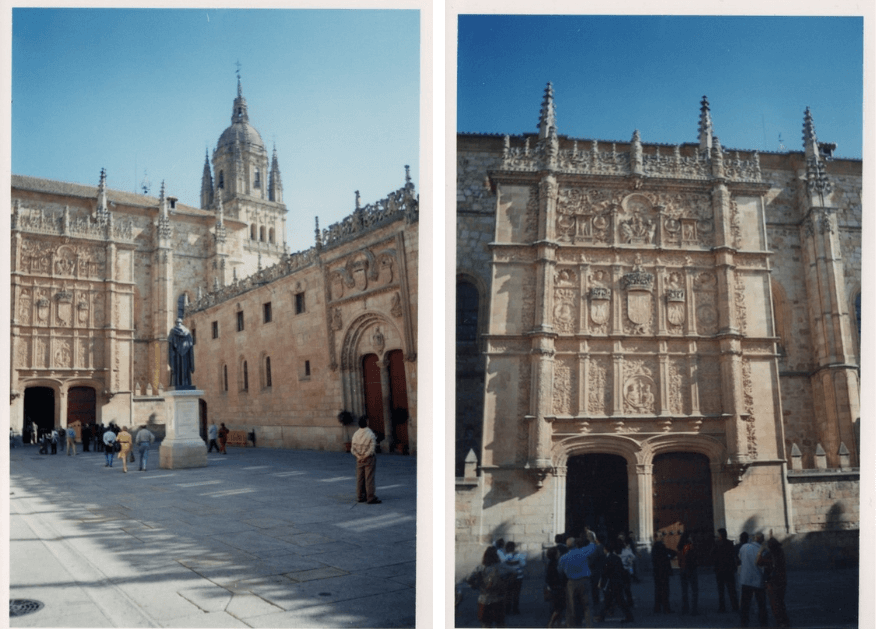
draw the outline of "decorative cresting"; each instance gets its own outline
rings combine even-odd
[[[419,200],[409,174],[409,166],[406,165],[406,182],[405,186],[391,193],[385,198],[361,208],[358,192],[356,194],[356,208],[353,213],[341,221],[330,226],[317,235],[317,246],[321,248],[333,247],[349,241],[357,237],[362,233],[399,219],[404,218],[409,225],[418,221],[419,213]]]
[[[676,145],[663,154],[659,146],[645,150],[637,130],[625,151],[619,151],[616,143],[582,142],[574,141],[561,147],[558,138],[552,86],[549,82],[545,95],[539,127],[539,134],[532,147],[530,137],[516,138],[512,147],[511,136],[505,135],[501,170],[523,172],[538,172],[546,169],[567,174],[655,177],[705,181],[718,176],[712,163],[716,159],[722,160],[722,177],[730,181],[762,182],[759,156],[756,151],[745,159],[736,151],[729,160],[725,160],[717,139],[711,137],[711,119],[708,113],[708,101],[704,98],[705,113],[700,118],[700,146],[691,147]],[[713,150],[713,143],[717,145],[717,155]]]
[[[622,276],[621,282],[627,294],[627,316],[635,326],[633,333],[643,333],[645,325],[651,321],[652,313],[652,294],[654,275],[643,270],[641,257],[637,255],[634,264],[633,271]]]

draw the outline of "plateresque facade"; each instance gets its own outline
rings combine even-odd
[[[345,383],[344,395],[318,404],[308,408],[301,397],[292,403],[279,392],[299,378],[274,371],[274,399],[307,413],[310,421],[331,426],[328,439],[263,440],[258,445],[336,446],[339,426],[335,416],[345,403],[351,411],[363,410],[362,384],[349,382],[348,371],[362,373],[362,365],[350,367],[351,354],[318,357],[314,344],[341,335],[384,334],[385,362],[392,348],[404,348],[407,385],[415,392],[416,282],[416,231],[417,203],[410,180],[384,202],[358,209],[346,220],[317,233],[318,247],[290,256],[285,243],[286,210],[276,148],[270,161],[260,134],[250,123],[239,79],[229,127],[221,135],[213,154],[205,160],[199,208],[185,206],[162,189],[159,198],[110,189],[103,170],[97,187],[12,175],[11,197],[11,427],[21,434],[27,419],[43,428],[92,423],[135,425],[151,420],[162,424],[168,414],[164,392],[169,385],[166,336],[180,315],[196,335],[196,366],[192,384],[206,391],[201,411],[215,411],[234,430],[239,422],[220,408],[275,423],[280,408],[271,416],[250,396],[251,410],[227,405],[227,397],[217,396],[217,369],[210,362],[222,352],[247,354],[235,348],[251,332],[251,325],[235,336],[223,324],[221,340],[233,346],[219,351],[207,325],[200,325],[199,313],[235,296],[235,304],[247,303],[244,294],[257,286],[271,292],[292,274],[305,316],[281,322],[281,310],[270,343],[277,356],[294,357],[293,345],[308,337],[314,371],[305,376],[312,391],[329,386],[319,379],[333,377]],[[330,326],[352,322],[353,291],[363,283],[369,285],[367,311],[373,330],[360,319],[355,331]],[[325,292],[322,271],[330,263],[334,274],[354,283],[345,293]],[[405,400],[397,390],[393,408],[407,406],[414,418],[415,393]],[[410,447],[409,422],[389,433]],[[337,255],[351,260],[349,268],[335,269]],[[398,361],[393,353],[391,370],[398,372]],[[372,407],[372,423],[383,421]],[[333,311],[323,309],[330,293]],[[384,325],[380,312],[394,323]],[[239,363],[231,362],[233,379]]]
[[[630,530],[643,542],[692,528],[710,538],[716,528],[725,527],[733,538],[743,530],[771,530],[781,538],[803,532],[857,530],[862,162],[831,157],[835,146],[818,142],[809,109],[803,119],[803,152],[767,153],[727,150],[715,135],[708,100],[701,101],[698,142],[673,146],[643,144],[637,130],[629,142],[587,141],[558,136],[552,87],[547,85],[537,135],[512,137],[460,134],[457,140],[457,277],[456,538],[459,570],[477,563],[486,543],[503,536],[534,553],[560,533],[579,534],[584,526],[611,532]]]

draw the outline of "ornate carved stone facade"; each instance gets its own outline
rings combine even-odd
[[[727,151],[715,136],[706,98],[701,103],[699,142],[670,147],[644,144],[637,130],[629,142],[584,141],[558,136],[551,87],[547,86],[537,137],[458,136],[458,295],[477,288],[479,347],[483,348],[481,417],[457,414],[457,458],[473,450],[480,464],[479,492],[471,482],[458,482],[457,501],[459,512],[476,515],[477,525],[457,527],[459,566],[468,566],[496,530],[535,551],[559,532],[578,533],[580,508],[568,491],[580,491],[568,471],[607,455],[626,467],[627,475],[613,480],[629,508],[612,514],[610,528],[634,531],[639,540],[649,541],[673,519],[710,530],[724,525],[733,536],[752,523],[788,535],[798,530],[791,498],[791,448],[798,446],[810,469],[819,443],[833,468],[857,467],[858,357],[854,304],[860,289],[861,163],[827,158],[816,141],[810,113],[804,115],[804,152],[760,155],[755,151]],[[701,504],[669,503],[651,473],[683,469],[691,461],[705,472],[697,479],[711,499]],[[775,284],[781,284],[803,325],[773,313]],[[781,340],[800,365],[790,370],[775,345],[780,329],[796,329]],[[472,396],[477,387],[460,381],[458,358],[458,396]],[[590,506],[589,518],[609,512],[611,505]],[[516,500],[495,499],[497,485]],[[834,194],[835,181],[843,181],[847,194]],[[459,441],[459,435],[480,433],[480,440]],[[787,243],[781,250],[772,243],[780,233]],[[485,251],[471,245],[489,242]]]
[[[187,311],[190,326],[198,332],[199,342],[195,345],[196,365],[206,365],[207,373],[198,380],[211,421],[224,422],[234,430],[255,430],[259,446],[317,449],[341,449],[348,436],[336,417],[344,409],[356,416],[367,415],[371,428],[383,436],[382,447],[407,452],[417,452],[417,311],[419,202],[409,176],[404,186],[378,202],[357,208],[352,215],[322,231],[318,229],[315,248],[282,258],[280,262],[193,303]],[[399,409],[407,410],[407,418],[393,423]]]

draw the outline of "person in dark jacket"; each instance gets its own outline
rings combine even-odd
[[[672,613],[669,603],[669,582],[672,572],[671,559],[676,556],[676,552],[666,547],[662,541],[656,540],[652,546],[651,554],[654,579],[654,612],[658,613],[662,612],[667,613]]]
[[[607,543],[603,546],[604,560],[599,586],[603,593],[603,605],[596,621],[602,623],[608,612],[616,603],[625,614],[623,622],[633,622],[633,616],[629,607],[625,592],[626,585],[630,577],[623,565],[620,554],[623,549],[623,543],[619,540],[615,540],[611,549]]]
[[[561,552],[559,546],[551,548],[547,551],[547,556],[548,562],[545,577],[545,583],[550,594],[551,610],[551,614],[547,627],[550,628],[563,626],[562,619],[565,612],[565,593],[567,582],[566,576],[558,570],[558,563]],[[564,543],[561,548],[566,548]]]
[[[763,568],[766,591],[772,612],[778,627],[790,627],[789,619],[784,601],[787,583],[785,557],[781,542],[771,537],[767,542],[766,547],[759,552],[755,565]]]
[[[678,546],[678,562],[680,570],[680,578],[682,594],[682,614],[690,613],[694,615],[698,615],[698,566],[697,549],[689,531],[683,531]],[[689,588],[691,593],[690,606],[688,595]]]
[[[720,527],[712,553],[712,557],[718,590],[719,604],[719,612],[727,612],[724,591],[726,588],[733,612],[738,612],[739,604],[736,588],[737,553],[732,542],[727,537],[727,530]]]

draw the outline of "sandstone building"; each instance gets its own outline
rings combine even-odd
[[[101,171],[98,187],[13,175],[11,194],[11,426],[22,433],[26,417],[44,429],[76,423],[144,424],[150,417],[161,424],[166,416],[164,390],[168,387],[167,334],[181,315],[196,332],[196,370],[193,383],[210,391],[201,408],[229,409],[224,398],[211,399],[218,371],[210,366],[212,346],[208,327],[193,324],[186,311],[196,304],[214,303],[285,275],[288,268],[304,269],[294,277],[309,301],[302,307],[307,328],[292,332],[278,323],[272,346],[277,349],[276,360],[293,357],[291,347],[282,349],[278,341],[300,342],[309,335],[317,343],[317,317],[328,317],[314,269],[335,263],[337,255],[355,258],[349,269],[331,269],[336,274],[348,273],[358,287],[361,267],[367,270],[369,322],[405,307],[402,323],[371,328],[359,320],[358,334],[385,334],[385,347],[394,373],[400,371],[391,349],[404,349],[407,385],[415,391],[416,377],[411,367],[415,355],[416,319],[416,201],[410,181],[391,198],[390,206],[360,208],[344,222],[322,232],[323,248],[289,256],[285,242],[286,209],[276,148],[270,160],[260,135],[250,122],[239,79],[230,122],[204,165],[199,209],[181,204],[162,187],[159,198],[110,189],[106,171]],[[319,378],[348,373],[351,356],[317,357],[313,348],[313,372],[306,377],[313,391],[325,385]],[[336,405],[330,413],[327,404],[309,409],[311,422],[318,413],[338,433],[337,413],[344,403],[357,412],[364,404],[351,392],[332,400]],[[352,316],[350,290],[342,297],[334,292],[332,302],[343,316]],[[277,363],[273,390],[278,401],[285,385]],[[222,324],[222,340],[238,344],[244,335],[233,336]],[[354,331],[324,327],[323,338]],[[407,227],[404,238],[393,232],[400,216]],[[415,404],[415,394],[406,402],[396,393],[397,406]],[[361,392],[362,384],[344,381],[350,391]],[[340,371],[328,369],[334,359],[342,365]],[[413,267],[404,265],[413,251]],[[284,313],[278,301],[278,322]],[[304,447],[321,447],[314,440]],[[400,278],[407,271],[414,279]]]
[[[837,544],[855,546],[858,515],[859,346],[861,274],[861,161],[833,158],[834,145],[818,142],[809,108],[803,119],[803,151],[780,153],[729,150],[720,144],[705,96],[701,104],[698,141],[674,146],[644,143],[637,130],[628,142],[572,139],[558,134],[552,87],[547,85],[536,134],[513,137],[461,134],[457,138],[456,534],[459,571],[478,562],[484,544],[502,536],[535,553],[561,533],[579,534],[585,525],[608,533],[629,530],[643,543],[665,534],[672,542],[684,526],[710,536],[722,526],[735,538],[741,531],[772,530],[780,538],[815,531],[835,533]]]

